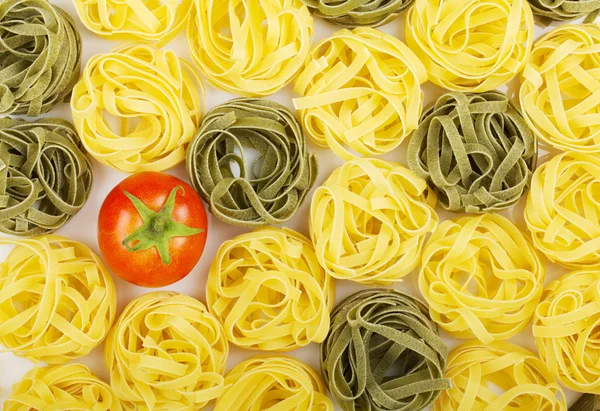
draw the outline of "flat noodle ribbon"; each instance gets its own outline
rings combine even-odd
[[[90,194],[93,182],[92,165],[82,150],[81,144],[73,125],[66,120],[50,118],[29,122],[20,119],[0,118],[0,232],[17,236],[30,237],[53,232],[68,222],[85,204]]]
[[[596,332],[600,323],[600,273],[596,271],[576,271],[564,275],[559,279],[550,283],[543,293],[541,302],[536,309],[533,322],[533,332],[540,357],[546,364],[550,372],[566,387],[573,390],[586,393],[600,394],[600,353],[597,348],[600,344],[600,338]]]
[[[418,281],[420,291],[428,303],[432,319],[451,335],[458,338],[476,338],[485,344],[510,338],[525,328],[530,321],[542,294],[545,278],[545,268],[532,245],[512,222],[498,214],[485,214],[478,216],[469,216],[443,221],[429,239],[423,250],[422,263]]]
[[[517,409],[531,411],[565,411],[567,407],[564,393],[545,365],[535,354],[516,345],[507,342],[495,341],[487,346],[473,341],[458,346],[451,352],[446,376],[452,380],[452,387],[442,393],[434,404],[433,411],[504,410]]]
[[[597,411],[600,406],[600,397],[596,395],[592,394],[583,394],[575,403],[568,408],[569,411]]]
[[[79,16],[86,28],[96,34],[106,39],[122,41],[142,41],[153,42],[157,48],[165,45],[175,37],[186,23],[191,10],[192,0],[73,0]]]
[[[336,25],[349,28],[354,28],[360,26],[378,27],[389,23],[397,18],[403,10],[411,5],[414,0],[302,0],[305,5],[316,15]]]
[[[292,81],[302,68],[309,54],[313,36],[313,20],[307,8],[298,0],[193,0],[193,6],[188,25],[188,43],[192,57],[210,83],[216,87],[231,93],[247,97],[259,97],[273,94]]]
[[[600,81],[598,74],[600,70],[600,28],[594,24],[585,25],[563,25],[551,31],[536,41],[528,63],[523,72],[519,96],[524,118],[539,138],[558,149],[594,153],[600,153],[600,120],[597,113],[600,109]]]
[[[345,161],[356,157],[355,153],[367,156],[381,155],[399,146],[406,136],[417,127],[422,108],[423,94],[419,86],[427,81],[427,72],[415,54],[403,43],[392,36],[370,28],[358,28],[351,31],[344,29],[317,44],[308,63],[296,80],[294,91],[303,96],[293,100],[307,134],[318,146],[331,149]]]
[[[51,366],[39,368],[37,367],[28,372],[21,381],[13,386],[13,391],[4,404],[3,411],[28,411],[35,410],[54,411],[77,410],[110,411],[134,411],[133,408],[127,408],[122,405],[109,386],[92,374],[87,366],[79,364],[66,364],[68,365]]]
[[[426,183],[400,164],[372,159],[356,159],[335,170],[313,196],[310,211],[310,233],[320,263],[327,273],[335,278],[351,280],[363,284],[393,285],[417,266],[426,235],[437,227],[438,217],[433,207],[437,200],[434,192],[428,188]]]
[[[111,276],[99,257],[83,244],[60,236],[49,235],[33,239],[19,240],[0,239],[0,245],[16,245],[0,266],[0,343],[15,355],[27,358],[35,362],[43,361],[50,364],[61,364],[88,354],[105,339],[115,318],[117,302],[115,287]]]
[[[73,88],[79,77],[82,45],[80,35],[71,17],[62,9],[52,5],[46,0],[1,0],[0,5],[0,114],[20,114],[36,117],[49,111],[58,104],[68,102]]]
[[[600,268],[600,205],[597,198],[597,191],[600,186],[600,158],[596,155],[581,153],[567,152],[556,156],[540,166],[533,175],[531,187],[525,208],[525,220],[536,247],[552,261],[574,269],[583,269]]]
[[[428,407],[443,390],[450,388],[449,381],[443,377],[447,363],[447,347],[438,334],[438,326],[428,317],[426,305],[409,295],[390,289],[372,289],[358,292],[350,296],[336,307],[332,315],[332,327],[329,335],[321,347],[321,368],[326,382],[335,400],[344,411],[367,410],[396,411],[419,411]]]
[[[333,411],[333,405],[327,396],[325,386],[315,371],[307,365],[292,357],[276,356],[253,357],[238,365],[227,374],[225,381],[227,388],[222,396],[217,400],[214,411],[252,411],[256,410],[291,411]]]
[[[493,90],[506,83],[516,76],[523,68],[530,54],[534,32],[534,21],[531,9],[526,0],[415,0],[414,4],[408,11],[405,22],[405,34],[407,44],[417,55],[426,67],[430,80],[441,87],[454,91],[473,92],[481,92]]]
[[[533,171],[537,161],[537,142],[532,132],[514,104],[501,92],[492,91],[478,94],[455,92],[445,94],[424,110],[418,130],[412,134],[408,149],[408,163],[412,171],[418,176],[425,179],[437,191],[442,207],[449,211],[475,213],[497,211],[514,206],[529,187]]]
[[[105,363],[111,374],[111,387],[124,404],[140,411],[199,410],[221,395],[225,387],[223,375],[228,352],[228,345],[221,325],[208,311],[202,303],[191,297],[173,292],[153,292],[137,298],[129,303],[112,329],[106,342]]]
[[[211,266],[207,282],[206,297],[209,310],[223,324],[228,340],[243,348],[270,351],[287,351],[307,345],[312,342],[320,343],[324,340],[329,329],[329,315],[335,299],[335,290],[333,281],[319,265],[312,243],[305,237],[289,229],[263,228],[236,237],[222,244]]]
[[[316,156],[309,154],[305,138],[300,125],[293,114],[281,104],[266,99],[238,98],[216,107],[208,113],[187,152],[187,171],[193,186],[210,206],[210,211],[219,219],[229,224],[247,227],[254,227],[279,224],[291,218],[307,196],[317,177],[318,165]],[[252,151],[259,153],[251,167],[248,157],[253,155]]]
[[[74,89],[71,105],[74,122],[85,148],[100,162],[122,172],[161,171],[171,168],[184,160],[186,149],[201,122],[204,103],[204,92],[200,78],[190,65],[170,51],[162,51],[149,44],[127,44],[116,48],[109,53],[95,56],[88,61],[81,79]],[[111,122],[116,116],[119,131],[112,130]]]
[[[528,0],[530,4],[534,14],[546,19],[558,21],[563,21],[577,19],[586,16],[584,23],[593,23],[600,12],[600,0]]]

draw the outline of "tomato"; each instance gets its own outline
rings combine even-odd
[[[203,252],[207,236],[207,217],[201,198],[190,185],[175,177],[164,173],[154,172],[141,172],[128,177],[116,186],[107,196],[100,210],[98,222],[98,240],[101,252],[108,267],[119,277],[133,284],[146,287],[163,287],[178,281],[188,275],[198,262]]]

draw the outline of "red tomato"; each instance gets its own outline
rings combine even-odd
[[[190,185],[171,175],[155,172],[142,172],[128,177],[116,186],[107,196],[100,210],[98,222],[98,239],[101,252],[108,267],[119,277],[133,284],[146,287],[163,287],[178,281],[188,275],[198,262],[204,249],[207,236],[207,217],[201,198]]]

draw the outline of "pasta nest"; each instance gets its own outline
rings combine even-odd
[[[314,14],[336,25],[349,28],[360,26],[378,27],[386,24],[396,19],[403,10],[412,4],[412,0],[302,0]]]
[[[563,21],[577,19],[586,16],[585,23],[593,23],[598,15],[600,8],[600,0],[528,0],[535,15],[541,16],[542,18],[557,21]]]

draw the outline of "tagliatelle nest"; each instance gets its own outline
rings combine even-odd
[[[413,0],[302,0],[314,14],[334,24],[345,27],[352,28],[360,26],[378,27],[388,23],[396,19],[403,10],[411,5]]]

